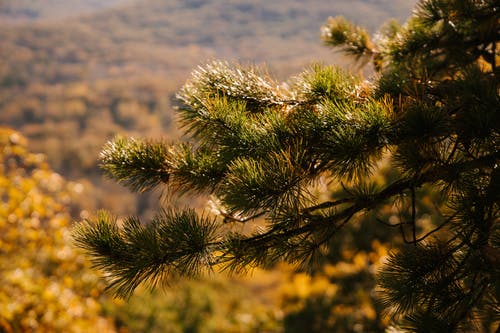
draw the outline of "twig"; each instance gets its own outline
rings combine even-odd
[[[434,229],[430,231],[421,237],[415,240],[416,243],[423,241],[426,238],[432,234],[438,231],[444,227],[447,224],[457,215],[458,215],[458,212],[456,212],[445,221],[440,225]]]
[[[391,227],[398,227],[403,224],[402,222],[394,224],[389,223],[382,220],[382,219],[375,217],[376,221],[386,226]]]
[[[220,215],[224,217],[224,223],[234,222],[243,223],[244,223],[259,217],[267,213],[267,211],[263,211],[254,215],[242,218],[235,217],[235,216],[222,212],[220,212]]]
[[[334,201],[330,201],[324,202],[318,205],[309,207],[302,210],[302,214],[307,214],[316,210],[329,208],[337,206],[346,203],[350,203],[354,202],[354,198],[346,198]]]
[[[411,217],[412,233],[413,241],[415,246],[417,245],[416,236],[416,207],[415,188],[413,187],[411,187],[411,202],[412,206]]]

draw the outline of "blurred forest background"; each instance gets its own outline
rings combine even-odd
[[[338,64],[357,72],[357,68],[320,43],[319,30],[329,16],[342,15],[374,32],[390,17],[404,23],[416,2],[405,0],[277,0],[273,1],[257,0],[0,0],[0,141],[1,157],[0,264],[2,287],[0,294],[0,331],[88,331],[88,327],[135,332],[301,332],[305,323],[317,322],[317,332],[379,332],[383,324],[369,291],[374,287],[369,278],[387,249],[380,243],[362,240],[367,251],[338,249],[342,261],[329,261],[318,275],[293,274],[285,267],[269,272],[257,271],[246,277],[217,276],[209,280],[184,282],[174,291],[140,292],[127,303],[107,298],[93,273],[75,274],[89,269],[82,258],[68,249],[70,240],[66,234],[74,220],[81,220],[101,207],[120,214],[149,215],[161,192],[137,197],[102,177],[96,162],[102,145],[117,134],[170,139],[180,137],[175,121],[175,94],[195,67],[214,59],[267,66],[272,76],[281,80],[298,73],[313,61]],[[46,304],[63,302],[59,296],[65,290],[72,291],[63,305],[56,305],[49,316]],[[46,245],[29,250],[30,237]],[[58,311],[69,316],[56,326],[51,318],[60,317]],[[86,319],[77,323],[71,316]],[[42,293],[50,286],[51,294]],[[34,299],[25,302],[27,294]]]

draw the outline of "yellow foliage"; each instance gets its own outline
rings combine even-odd
[[[295,274],[291,272],[287,281],[285,281],[281,289],[282,307],[285,313],[285,320],[298,321],[311,321],[316,322],[315,331],[342,332],[355,327],[361,331],[379,325],[387,324],[387,318],[382,315],[374,300],[374,284],[373,280],[375,272],[381,267],[388,253],[388,245],[373,239],[365,251],[346,248],[341,251],[341,260],[322,265],[320,270],[312,275],[301,273]]]
[[[16,132],[5,128],[0,128],[0,196],[2,200],[0,207],[0,287],[0,331],[15,332],[114,332],[114,328],[110,321],[102,316],[99,303],[95,300],[101,293],[94,287],[99,284],[97,276],[92,273],[80,254],[71,247],[70,228],[70,217],[64,208],[64,201],[70,199],[72,195],[67,182],[59,175],[51,170],[45,165],[43,156],[28,153],[26,140]]]

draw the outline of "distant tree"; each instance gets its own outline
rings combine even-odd
[[[444,332],[497,331],[500,318],[500,245],[499,202],[500,112],[498,56],[500,5],[495,0],[429,0],[419,2],[413,15],[403,27],[391,21],[372,40],[365,31],[342,18],[331,18],[322,29],[324,43],[337,47],[364,63],[372,62],[377,74],[371,81],[364,81],[335,67],[315,65],[285,84],[280,84],[258,69],[213,62],[196,70],[177,96],[182,103],[179,113],[188,141],[174,144],[156,141],[117,137],[103,148],[101,156],[102,169],[112,178],[140,193],[164,184],[181,193],[211,194],[216,215],[198,214],[192,209],[165,209],[146,225],[132,216],[120,223],[108,213],[101,213],[94,219],[82,223],[75,233],[77,244],[89,252],[96,266],[106,272],[110,288],[119,296],[128,296],[143,281],[154,287],[181,276],[194,276],[214,268],[239,272],[253,266],[269,267],[282,260],[307,268],[325,253],[333,238],[341,242],[342,230],[360,216],[370,217],[373,224],[401,231],[402,245],[390,254],[377,279],[383,304],[393,319],[393,329],[411,332]],[[337,183],[339,190],[327,199],[314,189],[320,183]],[[381,185],[375,182],[383,163],[388,164],[396,176]],[[257,220],[265,221],[254,232],[244,233],[231,226]],[[399,208],[398,213],[386,221],[378,213],[387,205]],[[431,216],[420,208],[424,199],[435,206]]]

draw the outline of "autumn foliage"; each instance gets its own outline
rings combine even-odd
[[[0,128],[0,195],[2,199],[0,206],[0,295],[0,332],[114,332],[113,326],[109,319],[103,316],[99,298],[103,289],[95,273],[90,270],[82,255],[76,251],[72,244],[70,232],[71,227],[69,209],[72,199],[81,189],[81,185],[69,182],[49,168],[45,161],[44,155],[31,153],[28,149],[26,139],[17,132],[4,128]]]

